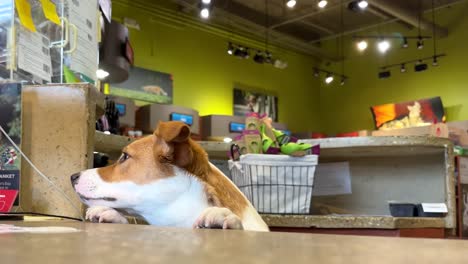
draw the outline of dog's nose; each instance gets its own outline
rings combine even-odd
[[[80,173],[76,173],[72,175],[71,176],[71,181],[72,185],[78,184],[77,183],[77,182],[80,176]]]

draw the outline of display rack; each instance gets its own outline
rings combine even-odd
[[[330,214],[326,215],[283,216],[271,215],[262,215],[269,226],[284,229],[289,227],[293,228],[354,229],[358,230],[369,229],[383,230],[398,229],[423,229],[437,231],[437,236],[443,236],[445,230],[453,232],[456,226],[455,185],[453,173],[454,168],[453,147],[452,143],[447,139],[431,137],[356,137],[352,138],[335,138],[302,140],[313,145],[318,144],[322,147],[319,163],[348,161],[350,165],[353,194],[336,196],[313,197],[312,206],[315,210],[314,214],[320,214],[320,208],[325,206]],[[388,205],[389,200],[409,201],[417,203],[424,202],[438,202],[445,203],[448,208],[448,214],[442,218],[428,218],[416,217],[398,218],[390,216]],[[230,145],[222,142],[201,142],[202,146],[211,157],[227,159],[227,154]]]

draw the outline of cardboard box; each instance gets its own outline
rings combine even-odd
[[[200,135],[199,116],[198,111],[194,110],[194,109],[171,105],[155,104],[144,106],[139,108],[136,113],[136,128],[144,132],[142,133],[152,133],[157,126],[160,121],[171,121],[173,120],[182,121],[190,126],[191,132],[193,134]]]
[[[237,136],[241,135],[243,130],[245,129],[245,117],[240,116],[218,115],[208,115],[201,117],[201,124],[202,138],[205,140],[216,138],[222,138],[229,137],[233,139]]]

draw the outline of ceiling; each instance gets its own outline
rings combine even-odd
[[[320,42],[338,37],[342,35],[349,35],[387,23],[397,22],[411,29],[420,26],[422,30],[431,33],[433,28],[432,22],[423,18],[419,22],[419,9],[423,12],[431,11],[432,0],[369,0],[369,7],[364,11],[353,11],[348,8],[349,3],[354,1],[344,0],[329,0],[325,9],[318,8],[316,0],[297,0],[297,5],[292,9],[287,8],[285,4],[286,0],[212,0],[212,15],[207,23],[222,26],[236,32],[258,39],[265,39],[266,35],[270,43],[289,49],[308,54],[323,59],[335,60],[339,59],[336,54],[330,54],[320,48]],[[200,0],[172,0],[181,11],[199,17]],[[444,8],[466,0],[434,0],[434,5],[436,9]],[[435,25],[437,37],[443,37],[448,34],[448,30],[441,26]]]

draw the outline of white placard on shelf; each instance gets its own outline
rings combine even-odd
[[[421,204],[424,212],[427,213],[448,213],[448,209],[445,203],[423,203]]]
[[[336,162],[334,163],[319,163],[316,169],[314,179],[314,183],[313,196],[339,195],[350,194],[352,193],[351,182],[351,175],[349,166],[349,162]]]
[[[38,32],[33,32],[19,27],[18,32],[18,45],[17,49],[18,57],[18,67],[21,69],[49,82],[51,81],[52,73],[52,66],[50,52],[50,41],[48,37]]]

